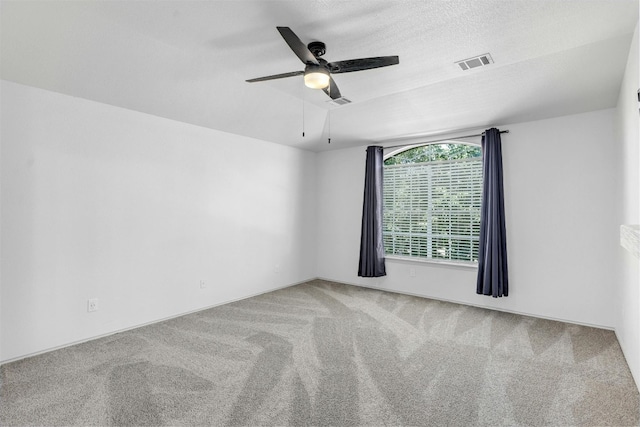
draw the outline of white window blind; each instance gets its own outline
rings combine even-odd
[[[464,159],[388,165],[384,165],[383,220],[383,233],[385,252],[392,255],[459,261],[477,261],[480,220],[480,209],[482,189],[482,161],[480,157]]]

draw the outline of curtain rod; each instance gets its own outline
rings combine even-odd
[[[452,137],[441,139],[409,144],[398,145],[383,147],[383,149],[388,149],[405,147],[416,146],[437,142],[447,141],[451,140],[468,138],[473,137],[483,136],[485,132],[481,132],[483,133],[470,135]],[[509,130],[504,130],[499,132],[500,134],[505,133],[509,133]]]

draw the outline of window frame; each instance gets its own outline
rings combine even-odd
[[[385,259],[411,263],[428,264],[450,268],[471,269],[477,269],[478,265],[477,261],[454,260],[443,258],[436,258],[421,256],[406,256],[386,253],[385,247]],[[465,145],[477,148],[481,147],[480,143],[456,140],[456,139],[438,141],[414,144],[408,144],[385,154],[383,160],[384,161],[394,156],[409,150],[430,145],[452,144],[461,145]],[[482,151],[479,158],[482,159]],[[479,240],[479,230],[477,237]]]

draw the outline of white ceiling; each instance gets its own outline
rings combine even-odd
[[[326,0],[303,1],[1,1],[1,75],[3,79],[215,129],[316,151],[513,123],[601,109],[615,106],[633,31],[638,21],[638,0],[550,0],[348,1]],[[327,44],[327,61],[399,54],[400,65],[333,76],[343,95],[354,102],[344,106],[332,106],[323,92],[305,88],[301,77],[249,84],[245,79],[298,70],[305,68],[278,33],[275,26],[288,26],[306,43],[319,39]],[[453,62],[489,52],[496,63],[464,72]],[[329,129],[332,143],[327,144]]]

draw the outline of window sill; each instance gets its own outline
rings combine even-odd
[[[437,266],[458,268],[465,269],[477,269],[478,265],[477,262],[466,262],[460,261],[458,262],[446,260],[440,260],[423,258],[411,257],[404,257],[396,255],[385,255],[385,260],[396,261],[423,264],[428,264]]]

